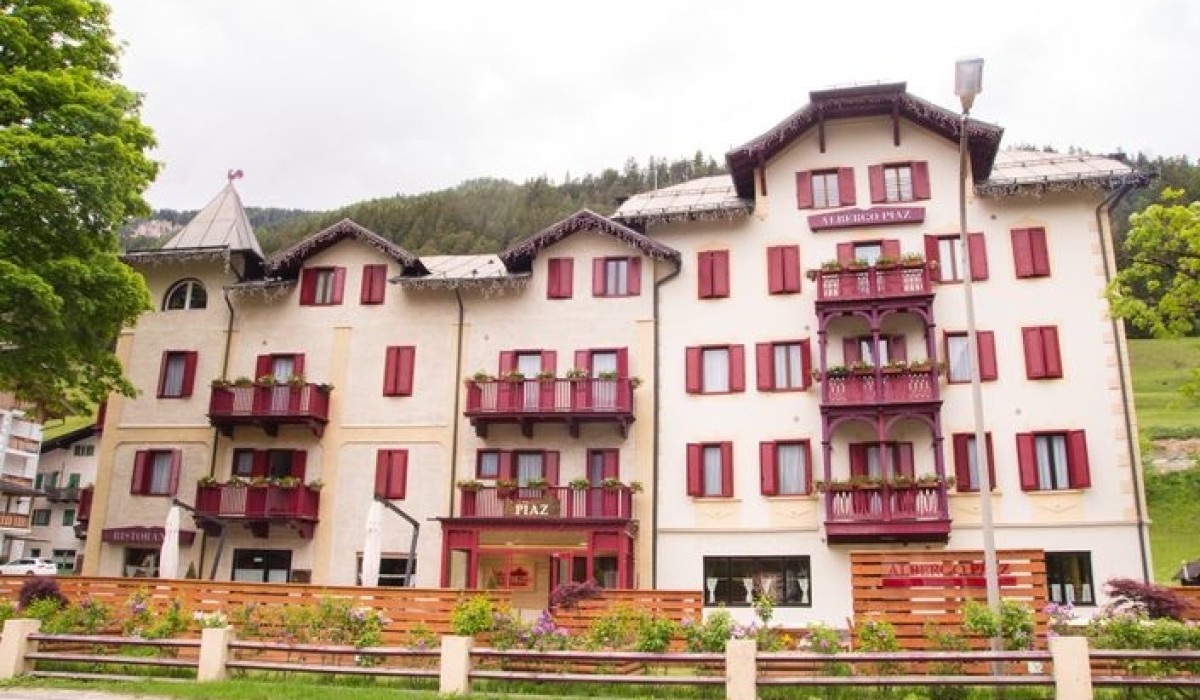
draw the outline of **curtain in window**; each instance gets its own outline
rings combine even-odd
[[[517,475],[518,485],[524,486],[531,480],[545,478],[543,467],[543,455],[539,453],[523,453],[517,455]]]
[[[725,349],[705,349],[703,353],[703,387],[706,392],[724,392],[729,391],[729,351]]]
[[[155,494],[163,494],[168,493],[170,485],[170,480],[172,456],[170,452],[158,452],[154,454],[152,466],[151,467],[151,477],[148,492]]]
[[[721,495],[723,491],[721,451],[719,447],[705,447],[703,460],[704,474],[704,495]]]
[[[183,393],[183,386],[186,363],[186,359],[184,355],[180,354],[172,354],[168,357],[162,393],[165,396],[181,396]]]
[[[960,240],[957,236],[938,239],[939,266],[936,272],[940,281],[954,281],[959,279],[957,272],[961,258]]]
[[[779,475],[779,494],[798,494],[807,492],[805,454],[801,445],[779,445],[776,456]]]
[[[866,448],[867,462],[867,477],[883,479],[884,474],[884,467],[882,457],[882,451],[879,445],[871,445]]]
[[[979,472],[978,468],[976,446],[976,441],[974,437],[967,438],[967,447],[968,469],[969,482],[966,486],[971,490],[979,490],[980,486]]]
[[[1059,488],[1070,488],[1070,483],[1068,472],[1068,466],[1067,449],[1065,436],[1057,435],[1049,437],[1054,466],[1054,483]]]
[[[272,357],[272,374],[276,381],[284,382],[292,377],[294,369],[294,357],[286,355]]]
[[[612,296],[628,294],[628,260],[607,260],[606,265],[605,282],[606,294]]]
[[[799,344],[785,344],[774,346],[774,387],[779,388],[795,388],[802,385],[801,373],[802,369],[800,348]]]
[[[479,462],[479,478],[494,479],[499,477],[499,454],[494,452],[488,452],[480,455]]]
[[[1069,487],[1069,480],[1067,466],[1066,438],[1060,435],[1037,436],[1036,443],[1038,478],[1039,486],[1044,489]]]
[[[948,336],[947,341],[947,349],[949,365],[949,381],[970,381],[970,369],[969,348],[966,336]]]

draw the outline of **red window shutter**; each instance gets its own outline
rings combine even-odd
[[[593,258],[592,292],[593,296],[600,297],[606,296],[606,258]]]
[[[1032,270],[1034,275],[1045,276],[1050,275],[1050,268],[1047,242],[1045,228],[1034,228],[1028,230],[1029,245],[1031,257]]]
[[[253,450],[251,477],[266,477],[269,473],[269,452],[266,450]]]
[[[574,369],[578,369],[583,370],[590,375],[591,371],[591,351],[587,350],[577,350],[574,354]]]
[[[641,283],[641,273],[642,261],[640,257],[632,257],[628,259],[628,296],[636,296],[640,295]]]
[[[293,368],[292,372],[293,376],[305,376],[305,355],[302,353],[295,353],[291,355],[293,364]]]
[[[846,366],[850,365],[861,360],[859,339],[848,337],[843,339],[843,361]]]
[[[722,491],[721,495],[724,497],[731,497],[734,495],[733,480],[733,467],[732,446],[732,442],[722,442],[720,445],[721,469],[722,477]]]
[[[541,353],[541,371],[545,372],[554,373],[557,371],[557,353],[553,350],[543,350]]]
[[[760,442],[760,476],[761,494],[766,495],[778,495],[778,480],[777,475],[775,442]]]
[[[796,186],[797,208],[801,209],[812,208],[814,204],[812,188],[812,173],[808,171],[796,172]]]
[[[982,233],[969,233],[967,242],[969,249],[970,262],[972,281],[978,281],[987,280],[989,275],[986,247],[984,236]]]
[[[304,450],[293,450],[290,476],[303,481],[306,475],[307,452]]]
[[[300,305],[313,305],[315,298],[316,280],[317,270],[313,269],[303,269],[301,273],[300,300]]]
[[[768,287],[769,294],[778,294],[784,292],[784,273],[783,266],[782,247],[767,247]]]
[[[880,203],[886,201],[886,191],[884,179],[883,165],[875,165],[868,168],[868,173],[871,201],[873,203]]]
[[[854,443],[849,445],[850,471],[851,477],[860,476],[866,476],[868,472],[867,447],[866,443]]]
[[[801,291],[801,280],[799,246],[779,246],[781,262],[782,293],[795,293]]]
[[[513,454],[511,451],[506,450],[498,452],[498,459],[499,465],[498,472],[500,480],[513,480],[515,477]]]
[[[553,258],[548,261],[548,277],[547,298],[554,299],[567,299],[573,296],[573,258]]]
[[[698,297],[702,299],[710,298],[714,296],[713,289],[713,275],[714,271],[713,258],[713,252],[709,251],[702,251],[697,254],[698,274]]]
[[[759,391],[768,391],[774,389],[774,371],[773,362],[774,356],[773,345],[770,343],[758,343],[756,346],[756,365],[757,387]]]
[[[390,460],[389,451],[381,449],[377,451],[374,492],[375,498],[388,498],[388,487],[390,464]]]
[[[273,374],[273,357],[269,355],[258,355],[256,362],[256,369],[254,379]]]
[[[360,304],[381,304],[384,300],[384,294],[387,266],[380,264],[363,265],[360,295]]]
[[[603,451],[603,478],[617,479],[620,475],[619,470],[619,450],[615,449],[607,449]]]
[[[415,361],[415,346],[402,346],[397,348],[398,352],[397,363],[396,394],[402,396],[412,396],[413,388]]]
[[[687,347],[685,355],[686,391],[689,393],[703,393],[703,388],[702,349],[699,347]]]
[[[1041,327],[1041,335],[1045,366],[1045,376],[1049,378],[1062,378],[1063,372],[1057,330],[1054,326]]]
[[[628,348],[624,347],[616,349],[617,370],[618,376],[624,378],[629,376],[629,367]]]
[[[745,390],[745,370],[744,345],[733,345],[729,347],[729,356],[730,368],[729,387],[731,392],[741,392]]]
[[[516,353],[512,351],[503,351],[500,353],[499,364],[499,373],[503,375],[510,372],[515,371],[517,366]]]
[[[335,305],[343,304],[343,295],[346,273],[345,267],[335,267],[333,277],[333,285],[330,304]]]
[[[853,206],[856,202],[856,196],[854,174],[853,168],[849,167],[843,167],[838,169],[838,183],[840,204],[844,206]]]
[[[894,260],[898,260],[901,254],[901,249],[899,239],[884,239],[881,244],[881,255],[889,257]]]
[[[1019,474],[1021,488],[1026,491],[1039,490],[1037,471],[1037,464],[1035,435],[1031,433],[1017,433],[1016,438]]]
[[[851,262],[855,259],[855,255],[853,243],[847,242],[838,243],[836,247],[838,262],[843,264]]]
[[[406,498],[408,450],[404,449],[392,451],[390,472],[389,477],[389,490],[388,494],[390,498],[401,499]]]
[[[183,353],[184,361],[184,369],[181,396],[187,397],[192,396],[198,359],[198,351],[187,351]]]
[[[969,454],[970,434],[962,433],[952,435],[952,446],[956,485],[958,491],[963,492],[976,490],[970,484]]]
[[[148,451],[137,451],[135,455],[130,486],[130,494],[141,494],[145,493],[146,469],[150,454]]]
[[[1044,356],[1044,350],[1041,331],[1040,327],[1027,327],[1022,329],[1022,334],[1024,349],[1027,379],[1040,379],[1047,377]]]
[[[937,262],[940,267],[945,265],[947,261],[940,260],[940,255],[939,236],[924,235],[924,253],[927,264],[931,262]],[[931,271],[931,279],[936,282],[940,280],[940,274]]]
[[[915,462],[913,444],[910,442],[902,442],[897,445],[898,466],[897,464],[896,473],[911,478],[915,476]]]
[[[1032,249],[1031,251],[1029,229],[1012,229],[1011,236],[1013,250],[1015,275],[1019,278],[1029,277],[1035,275]]]
[[[177,494],[179,480],[181,471],[182,454],[180,450],[176,449],[171,451],[171,456],[169,478],[166,494],[171,495]]]
[[[913,191],[913,195],[915,199],[930,199],[931,195],[930,180],[927,161],[915,161],[911,163],[911,171]]]
[[[730,296],[730,284],[729,251],[724,250],[720,251],[713,251],[712,256],[713,267],[712,274],[712,296],[724,298]]]
[[[165,393],[165,388],[171,354],[171,351],[163,351],[161,356],[160,369],[157,392],[157,398],[163,398]]]
[[[989,431],[988,433],[985,433],[986,451],[987,466],[989,477],[989,482],[990,488],[993,492],[997,487],[997,483],[995,471],[995,462],[992,435]]]
[[[1068,466],[1068,476],[1071,488],[1090,488],[1090,472],[1085,431],[1081,430],[1068,431],[1066,435]]]
[[[704,492],[703,487],[703,446],[699,444],[691,443],[687,445],[687,494],[690,496],[702,496]]]
[[[559,475],[560,453],[557,451],[546,451],[544,454],[545,475],[544,477],[550,486],[558,486],[560,477]]]
[[[907,352],[905,336],[901,335],[888,336],[888,346],[889,360],[902,360],[907,361]]]
[[[399,352],[400,348],[397,346],[386,347],[384,369],[383,396],[393,396],[397,394],[397,382],[399,366]]]
[[[809,340],[803,340],[800,344],[802,380],[802,388],[806,389],[810,387],[812,383],[812,371],[811,348]]]
[[[978,350],[978,357],[981,381],[989,381],[998,379],[998,372],[996,358],[994,335],[993,331],[977,331],[976,339]]]

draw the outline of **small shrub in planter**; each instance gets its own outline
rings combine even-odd
[[[52,600],[57,602],[60,607],[67,605],[68,601],[62,593],[57,581],[48,577],[33,577],[26,581],[20,589],[18,597],[18,608],[24,610],[36,601],[41,600]]]
[[[455,635],[466,636],[471,636],[492,630],[495,623],[494,618],[496,611],[490,599],[484,596],[474,596],[456,604],[451,613],[451,630]]]
[[[598,598],[602,594],[594,579],[583,582],[569,582],[558,585],[552,592],[549,599],[549,608],[552,610],[560,608],[565,609],[574,609],[581,600]]]

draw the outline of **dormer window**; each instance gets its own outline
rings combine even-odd
[[[204,309],[207,303],[207,293],[202,283],[194,279],[187,279],[175,283],[168,291],[164,298],[163,310],[181,310]]]

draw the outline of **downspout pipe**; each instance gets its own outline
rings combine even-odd
[[[1125,354],[1122,342],[1118,318],[1110,313],[1111,328],[1116,353],[1127,445],[1137,522],[1138,542],[1141,561],[1143,581],[1148,584],[1152,582],[1147,541],[1147,518],[1143,508],[1144,485],[1138,470],[1138,452],[1130,407],[1132,400],[1127,379]],[[1116,264],[1115,241],[1105,233],[1104,219],[1109,218],[1109,231],[1111,231],[1111,211],[1134,187],[1127,183],[1119,188],[1096,207],[1095,215],[1105,278],[1106,287],[1112,283],[1112,271]],[[1108,264],[1106,242],[1114,245],[1112,267]]]
[[[458,448],[459,449],[460,416],[462,389],[462,368],[464,321],[465,313],[461,290],[455,286],[454,292],[457,305],[457,329],[455,366],[453,381],[454,403],[453,412],[451,419],[453,425],[451,446],[450,463],[451,468],[447,515],[453,518],[454,512],[454,502],[456,490],[454,486],[458,480],[457,476],[459,464]]]
[[[661,378],[660,307],[660,286],[680,275],[682,262],[676,260],[674,270],[662,279],[656,281],[654,287],[653,311],[654,385],[654,417],[652,475],[653,488],[651,535],[651,589],[657,589],[659,529],[660,459]]]

